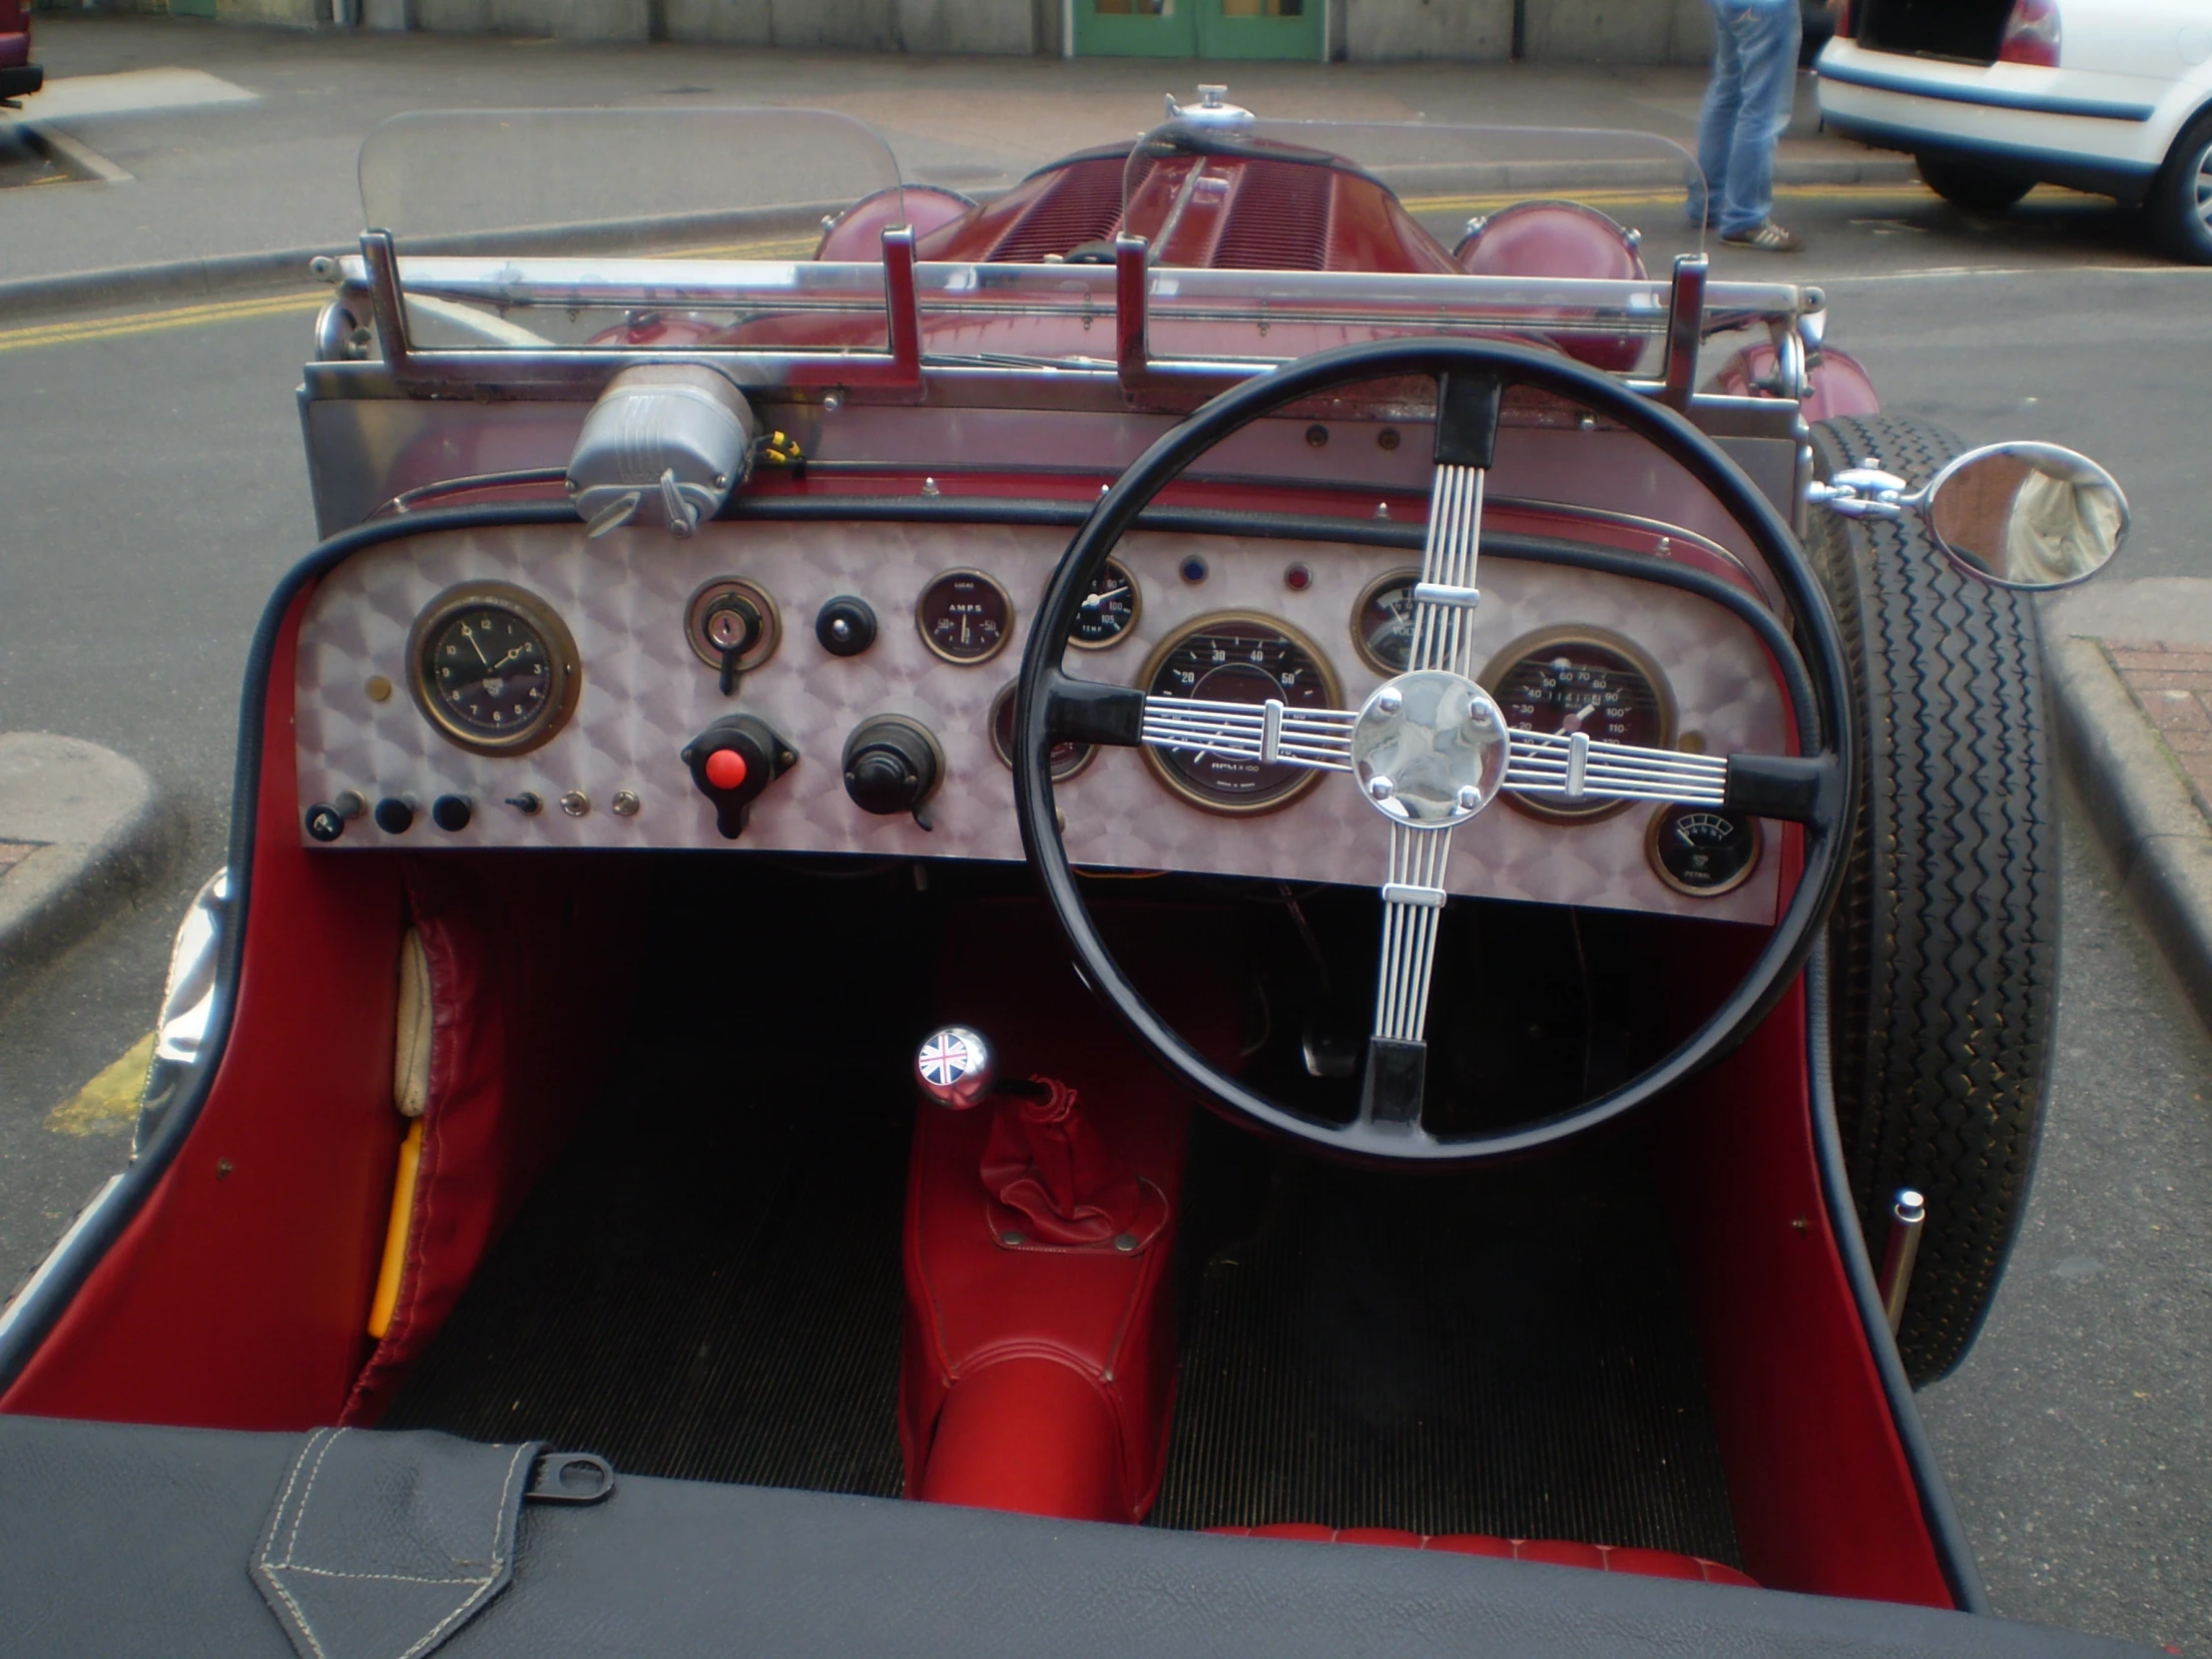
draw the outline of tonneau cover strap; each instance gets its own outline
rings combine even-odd
[[[375,1432],[325,1428],[312,1432],[286,1471],[252,1566],[253,1578],[302,1659],[418,1659],[434,1650],[512,1579],[517,1519],[542,1445],[534,1441],[489,1446],[431,1432]]]

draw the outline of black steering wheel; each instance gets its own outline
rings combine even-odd
[[[1137,1042],[1220,1111],[1341,1155],[1374,1162],[1469,1163],[1517,1155],[1613,1120],[1710,1063],[1746,1037],[1795,977],[1833,902],[1842,874],[1856,783],[1852,700],[1842,642],[1821,586],[1785,521],[1735,464],[1682,415],[1565,356],[1490,340],[1398,339],[1335,347],[1245,382],[1213,399],[1148,449],[1102,498],[1060,559],[1028,637],[1015,696],[1015,802],[1025,847],[1079,970]],[[1428,987],[1452,837],[1505,788],[1533,796],[1719,805],[1805,827],[1802,870],[1779,924],[1737,989],[1674,1051],[1629,1081],[1557,1116],[1501,1130],[1439,1138],[1420,1126]],[[1642,749],[1566,734],[1512,732],[1469,666],[1480,511],[1505,386],[1516,384],[1559,395],[1647,439],[1711,492],[1745,532],[1782,587],[1806,662],[1793,700],[1799,755],[1718,757]],[[1326,1121],[1282,1107],[1213,1067],[1145,1002],[1101,940],[1071,867],[1054,809],[1048,752],[1064,741],[1209,752],[1342,773],[1377,811],[1383,913],[1382,968],[1356,1118]],[[1435,466],[1408,670],[1382,685],[1359,710],[1325,711],[1147,696],[1143,690],[1069,679],[1059,665],[1083,598],[1139,512],[1202,454],[1233,432],[1296,401],[1348,383],[1420,376],[1437,381]]]

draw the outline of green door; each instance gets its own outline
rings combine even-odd
[[[1076,48],[1079,55],[1318,60],[1322,57],[1326,0],[1075,0]]]
[[[1198,56],[1210,59],[1284,59],[1314,61],[1322,57],[1325,0],[1200,0]]]
[[[1118,56],[1193,57],[1197,52],[1197,10],[1204,0],[1075,0],[1077,53],[1083,56],[1113,55]]]

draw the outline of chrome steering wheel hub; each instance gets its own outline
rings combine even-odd
[[[1374,692],[1360,710],[1351,738],[1353,769],[1364,799],[1386,818],[1414,829],[1445,830],[1470,820],[1492,802],[1504,780],[1511,744],[1502,710],[1484,689],[1463,675],[1431,668],[1398,675]]]

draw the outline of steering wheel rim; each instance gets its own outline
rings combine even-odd
[[[1716,1061],[1743,1041],[1786,992],[1818,936],[1843,877],[1856,776],[1854,712],[1842,639],[1822,588],[1787,523],[1734,462],[1680,413],[1564,356],[1495,340],[1413,338],[1350,344],[1298,360],[1222,392],[1149,447],[1108,490],[1062,554],[1028,634],[1015,693],[1014,777],[1016,810],[1024,847],[1074,962],[1088,985],[1150,1057],[1222,1114],[1358,1162],[1466,1165],[1520,1156],[1612,1122]],[[1346,1125],[1293,1112],[1217,1070],[1154,1011],[1119,967],[1093,922],[1066,851],[1049,777],[1051,707],[1075,683],[1059,667],[1083,594],[1143,509],[1197,459],[1234,432],[1299,399],[1353,382],[1451,373],[1494,375],[1503,383],[1551,392],[1618,422],[1680,464],[1742,527],[1774,574],[1796,623],[1816,707],[1793,707],[1800,757],[1817,758],[1825,767],[1818,808],[1804,816],[1804,859],[1795,890],[1759,955],[1733,992],[1674,1050],[1629,1080],[1566,1111],[1507,1129],[1434,1137],[1418,1124],[1384,1126],[1363,1116]]]

